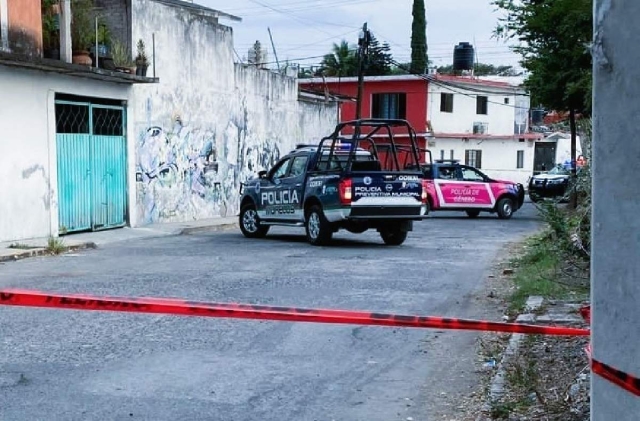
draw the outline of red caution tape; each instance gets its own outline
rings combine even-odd
[[[264,306],[257,305],[210,303],[158,298],[129,298],[50,294],[42,292],[15,290],[0,291],[0,305],[68,309],[78,310],[144,313],[208,317],[249,319],[320,323],[347,324],[461,330],[569,336],[590,336],[590,331],[586,329],[533,325],[423,316],[396,315],[370,312]]]
[[[269,306],[242,304],[212,303],[160,298],[138,298],[104,297],[75,294],[71,295],[51,294],[41,292],[17,290],[0,291],[0,305],[96,311],[107,311],[191,316],[319,323],[347,324],[461,330],[569,336],[590,336],[590,330],[584,329],[549,326],[542,326],[439,317],[399,315],[370,312]],[[634,394],[640,397],[640,380],[605,364],[591,359],[591,346],[586,350],[591,362],[593,372]],[[590,320],[590,308],[585,307],[581,312],[584,318]]]
[[[609,365],[593,359],[592,352],[592,348],[591,344],[588,344],[585,349],[587,356],[590,361],[592,371],[596,374],[629,392],[637,396],[640,396],[640,379],[619,370]],[[580,312],[585,321],[590,324],[591,322],[591,307],[588,305],[581,307]]]
[[[591,306],[589,305],[584,305],[579,310],[581,315],[588,324],[592,323],[591,322]]]
[[[587,353],[591,362],[592,371],[607,380],[633,394],[640,397],[640,379],[636,378],[611,366],[598,361],[592,358],[590,346],[588,346]]]

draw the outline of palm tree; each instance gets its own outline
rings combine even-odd
[[[332,50],[333,52],[324,56],[322,63],[323,73],[327,76],[357,76],[357,58],[355,53],[356,47],[350,47],[346,40],[342,40],[340,44],[334,44]]]

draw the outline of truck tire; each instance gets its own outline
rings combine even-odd
[[[513,214],[514,205],[514,201],[510,198],[506,197],[499,200],[496,206],[497,213],[500,219],[510,219]]]
[[[407,237],[408,232],[400,229],[396,227],[390,227],[392,228],[387,228],[380,230],[380,235],[382,239],[386,245],[394,246],[398,246],[404,243]]]
[[[333,234],[333,230],[330,223],[325,217],[321,207],[313,204],[306,213],[305,225],[307,238],[309,243],[316,246],[325,245],[331,240]]]
[[[242,207],[239,217],[239,224],[241,231],[246,238],[264,238],[267,234],[269,230],[270,226],[261,225],[256,208],[254,204],[248,204]]]
[[[479,216],[480,212],[481,211],[475,210],[468,210],[466,212],[469,218],[477,218]]]

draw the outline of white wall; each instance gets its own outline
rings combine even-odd
[[[526,123],[528,110],[528,97],[516,96],[513,88],[491,88],[484,86],[475,86],[474,89],[491,90],[498,93],[490,95],[479,93],[460,87],[452,89],[431,83],[429,87],[428,108],[428,117],[435,133],[453,133],[457,134],[468,133],[473,133],[474,122],[488,123],[488,135],[513,135],[516,119],[521,123]],[[454,95],[453,102],[453,113],[441,112],[441,93],[450,93]],[[487,115],[476,113],[476,95],[488,96]],[[507,97],[509,104],[504,104]],[[515,106],[526,108],[521,110]],[[524,110],[524,122],[522,116]]]
[[[57,172],[54,99],[56,92],[97,97],[128,99],[130,87],[79,78],[0,66],[0,125],[2,132],[0,139],[0,220],[0,241],[15,241],[58,234]]]
[[[571,140],[570,136],[567,138],[558,138],[556,145],[556,163],[559,164],[563,163],[567,160],[571,160]],[[580,136],[576,136],[576,158],[582,154],[581,142],[580,141]]]
[[[460,139],[435,139],[435,146],[429,146],[434,160],[440,159],[441,150],[444,150],[444,159],[450,159],[450,151],[454,150],[454,159],[459,159],[461,164],[465,164],[465,149],[482,150],[481,171],[493,178],[502,179],[525,184],[533,172],[534,150],[534,142],[527,140],[523,142],[516,140],[502,140],[498,139],[484,140],[472,140],[464,141]],[[521,170],[517,168],[517,150],[524,150],[524,166]]]
[[[239,183],[272,164],[276,159],[290,151],[296,143],[314,140],[331,132],[337,121],[336,106],[302,104],[297,101],[297,84],[295,79],[266,71],[234,64],[232,29],[177,8],[149,0],[135,0],[132,8],[133,40],[134,46],[141,37],[150,47],[152,31],[156,34],[156,74],[161,83],[151,86],[134,87],[136,146],[137,153],[136,216],[134,220],[139,224],[195,220],[219,216],[232,216],[239,210]],[[149,75],[154,73],[150,66]]]

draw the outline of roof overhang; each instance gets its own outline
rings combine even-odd
[[[159,83],[159,78],[143,77],[125,73],[69,63],[57,60],[26,56],[18,54],[3,52],[0,51],[0,65],[8,67],[38,71],[88,79],[98,80],[106,82],[124,84],[134,84]]]
[[[175,7],[181,8],[189,11],[193,13],[198,15],[217,19],[221,18],[228,19],[232,21],[241,22],[242,20],[240,17],[223,12],[200,5],[192,2],[188,2],[180,0],[153,0],[153,1]]]
[[[344,95],[332,93],[325,93],[320,91],[301,89],[299,89],[298,98],[303,101],[314,102],[354,102],[356,99],[352,97]]]
[[[518,83],[511,83],[499,80],[495,80],[483,79],[479,77],[472,77],[456,76],[436,74],[425,74],[421,75],[409,74],[407,75],[364,76],[364,83],[389,82],[431,82],[434,84],[448,84],[457,85],[461,88],[467,87],[479,87],[493,89],[502,91],[506,89],[515,92],[526,92]],[[359,78],[350,76],[348,77],[319,77],[300,79],[298,81],[299,85],[332,84],[343,83],[357,83]]]
[[[372,82],[387,82],[402,81],[425,82],[425,79],[418,75],[387,75],[383,76],[365,76],[363,79],[365,83]],[[358,77],[349,76],[347,77],[318,77],[299,79],[298,82],[301,85],[311,84],[336,83],[358,83]]]
[[[483,134],[461,133],[434,133],[433,136],[437,141],[438,138],[443,139],[457,139],[490,140],[517,140],[521,139],[530,140],[538,140],[544,137],[542,134],[534,133],[529,133],[506,135],[491,135]]]

